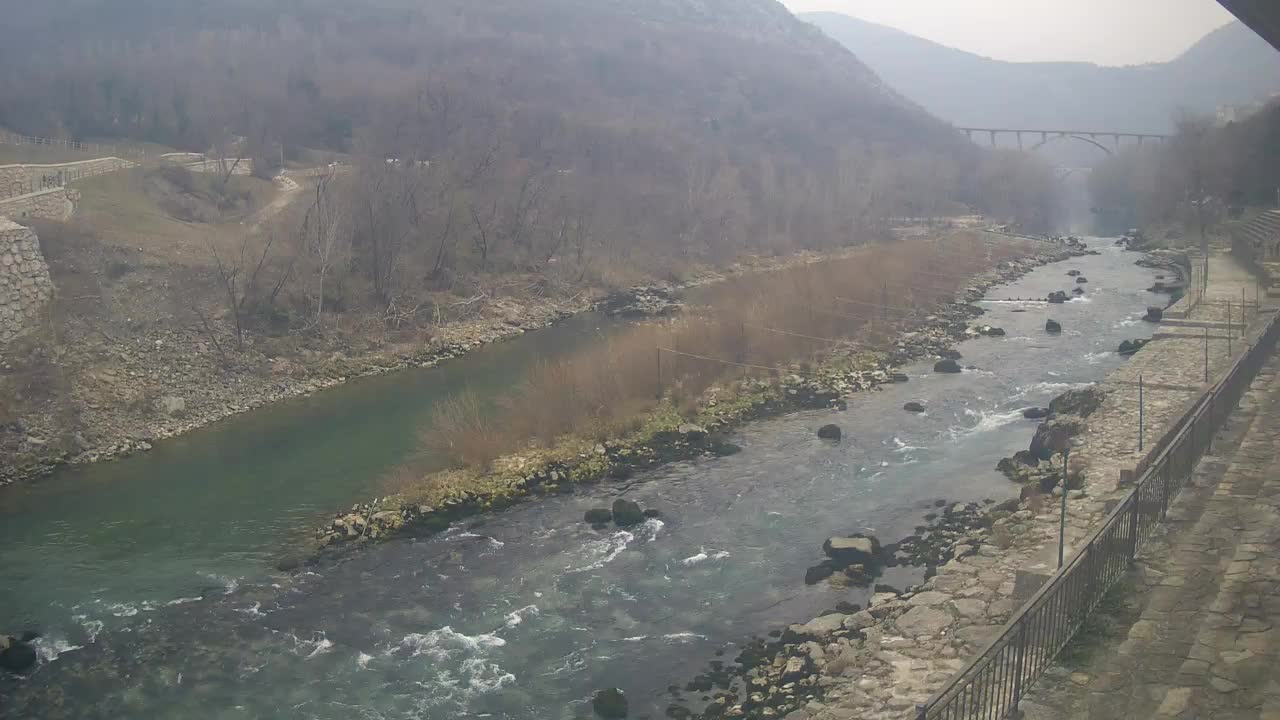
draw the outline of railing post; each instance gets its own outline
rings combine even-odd
[[[1130,529],[1129,528],[1130,536],[1129,559],[1130,563],[1135,562],[1138,543],[1138,533],[1140,502],[1142,485],[1140,483],[1132,496],[1133,500],[1131,504],[1129,521]]]
[[[1013,708],[1016,710],[1022,696],[1023,678],[1024,678],[1027,635],[1028,615],[1024,615],[1018,634],[1013,693]]]

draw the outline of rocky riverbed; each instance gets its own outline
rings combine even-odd
[[[1002,629],[1022,601],[1031,595],[1052,567],[1034,562],[1056,540],[1058,504],[1071,509],[1067,522],[1069,543],[1102,520],[1109,508],[1089,491],[1088,477],[1112,447],[1090,447],[1095,433],[1106,434],[1120,399],[1100,385],[1061,393],[1046,409],[1029,409],[1025,415],[1043,421],[1027,449],[1000,461],[998,469],[1023,488],[1019,500],[945,507],[932,525],[892,546],[890,558],[926,568],[924,581],[902,590],[878,585],[868,607],[839,607],[766,640],[755,637],[730,669],[719,664],[697,684],[675,693],[667,714],[674,718],[785,718],[789,720],[904,720]],[[1136,264],[1181,276],[1181,258],[1162,255],[1145,257]],[[931,552],[908,559],[898,548],[919,546],[923,539]],[[1073,446],[1084,446],[1087,460],[1068,461],[1062,451]],[[1091,428],[1090,419],[1105,406],[1109,409],[1098,428]],[[1094,489],[1102,495],[1115,488],[1104,482]],[[1141,353],[1145,340],[1126,354]],[[1152,291],[1173,292],[1166,284]],[[830,542],[822,548],[831,557]]]
[[[442,474],[427,501],[407,502],[401,497],[385,497],[338,514],[315,534],[322,550],[350,544],[435,533],[461,518],[511,505],[523,498],[569,491],[576,484],[590,484],[609,478],[626,478],[639,469],[707,454],[732,453],[718,438],[744,422],[800,409],[843,406],[843,397],[901,381],[900,367],[923,358],[937,358],[960,371],[955,343],[978,336],[1000,336],[1004,331],[974,322],[984,311],[973,305],[990,287],[1016,280],[1037,267],[1090,252],[1073,238],[1048,246],[1038,254],[1006,262],[974,278],[953,302],[942,304],[930,315],[904,322],[896,341],[883,352],[869,353],[846,348],[834,350],[815,370],[796,364],[793,372],[770,380],[749,379],[712,389],[701,399],[696,419],[690,421],[668,406],[648,417],[640,430],[624,438],[598,443],[570,440],[546,452],[528,453],[499,459],[491,470],[481,474],[463,471]]]
[[[1059,336],[1043,335],[1043,304],[983,301],[987,316],[966,319],[961,375],[934,374],[932,356],[901,369],[908,379],[849,399],[849,409],[808,410],[743,424],[722,439],[743,449],[732,456],[678,462],[594,485],[560,483],[563,494],[470,518],[430,537],[354,545],[360,550],[287,577],[267,570],[273,550],[288,542],[278,528],[314,529],[317,510],[349,504],[372,489],[353,480],[383,472],[358,456],[401,457],[413,440],[411,431],[400,446],[385,441],[394,428],[416,425],[398,406],[421,406],[415,384],[457,386],[461,364],[363,382],[225,424],[119,463],[89,468],[11,493],[2,553],[14,599],[7,630],[38,629],[40,665],[27,679],[0,685],[9,707],[43,707],[52,720],[88,707],[123,716],[213,718],[234,705],[255,716],[290,708],[325,719],[342,717],[353,703],[385,718],[540,717],[568,720],[589,717],[597,690],[624,689],[632,716],[657,718],[674,702],[701,713],[700,697],[722,691],[714,678],[683,689],[717,657],[728,673],[748,631],[778,630],[767,642],[795,645],[787,621],[874,610],[891,591],[924,584],[928,565],[938,564],[937,584],[951,572],[947,553],[968,554],[954,541],[986,529],[991,540],[962,561],[980,563],[1010,523],[1037,526],[1041,517],[973,524],[995,506],[981,498],[1017,499],[1017,488],[993,470],[995,459],[1026,447],[1036,428],[1022,413],[1128,362],[1114,355],[1117,343],[1147,328],[1139,319],[1152,274],[1132,267],[1130,256],[1106,249],[1103,257],[1086,257],[1039,269],[992,296],[1040,297],[1065,285],[1063,270],[1078,268],[1091,278],[1089,296],[1049,310],[1065,329]],[[860,535],[899,541],[877,589],[804,582],[805,569],[825,559],[824,543],[851,568]],[[477,355],[464,372],[492,375],[500,386],[514,363],[485,360],[538,338],[555,345],[594,335],[599,316],[585,317]],[[831,684],[817,701],[830,709],[847,710],[846,690]],[[839,443],[814,437],[819,427],[835,423],[843,429]],[[1006,336],[980,337],[981,325],[1005,328]],[[661,515],[639,523],[632,503]],[[907,402],[919,402],[925,413],[903,411]]]

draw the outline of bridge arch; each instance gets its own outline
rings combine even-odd
[[[1046,137],[1029,149],[1034,151],[1053,141],[1058,140],[1071,139],[1090,144],[1100,149],[1109,156],[1114,155],[1114,151],[1095,139],[1084,135],[1070,134],[1059,134]]]

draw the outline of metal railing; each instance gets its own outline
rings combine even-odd
[[[1188,481],[1199,459],[1209,449],[1214,435],[1238,403],[1280,338],[1280,321],[1273,317],[1262,333],[1226,374],[1180,421],[1180,430],[1155,451],[1155,458],[1133,488],[1063,568],[1059,569],[1004,627],[1002,632],[925,704],[917,707],[918,720],[997,720],[1011,716],[1029,688],[1043,674],[1134,559],[1140,542],[1164,518],[1171,501]]]
[[[132,162],[114,158],[101,158],[93,160],[50,166],[50,171],[38,174],[30,173],[24,182],[15,182],[0,188],[0,200],[9,199],[47,190],[61,188],[72,182],[113,172],[133,166]],[[39,166],[28,165],[24,167],[30,168]]]
[[[0,132],[0,144],[33,146],[68,149],[91,153],[121,156],[143,157],[147,154],[141,150],[110,144],[86,143],[70,140],[26,136],[5,132]]]

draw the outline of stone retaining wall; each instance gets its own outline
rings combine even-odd
[[[0,344],[7,343],[33,327],[42,309],[52,297],[53,288],[48,269],[40,249],[36,234],[30,229],[0,216]]]
[[[106,157],[89,160],[56,164],[28,164],[0,165],[0,198],[11,197],[30,194],[43,190],[61,186],[76,180],[132,167],[135,163],[116,157]]]
[[[5,217],[19,219],[36,218],[58,220],[63,220],[69,217],[73,208],[73,202],[79,198],[78,191],[63,187],[57,187],[9,198],[0,199],[0,219]]]

